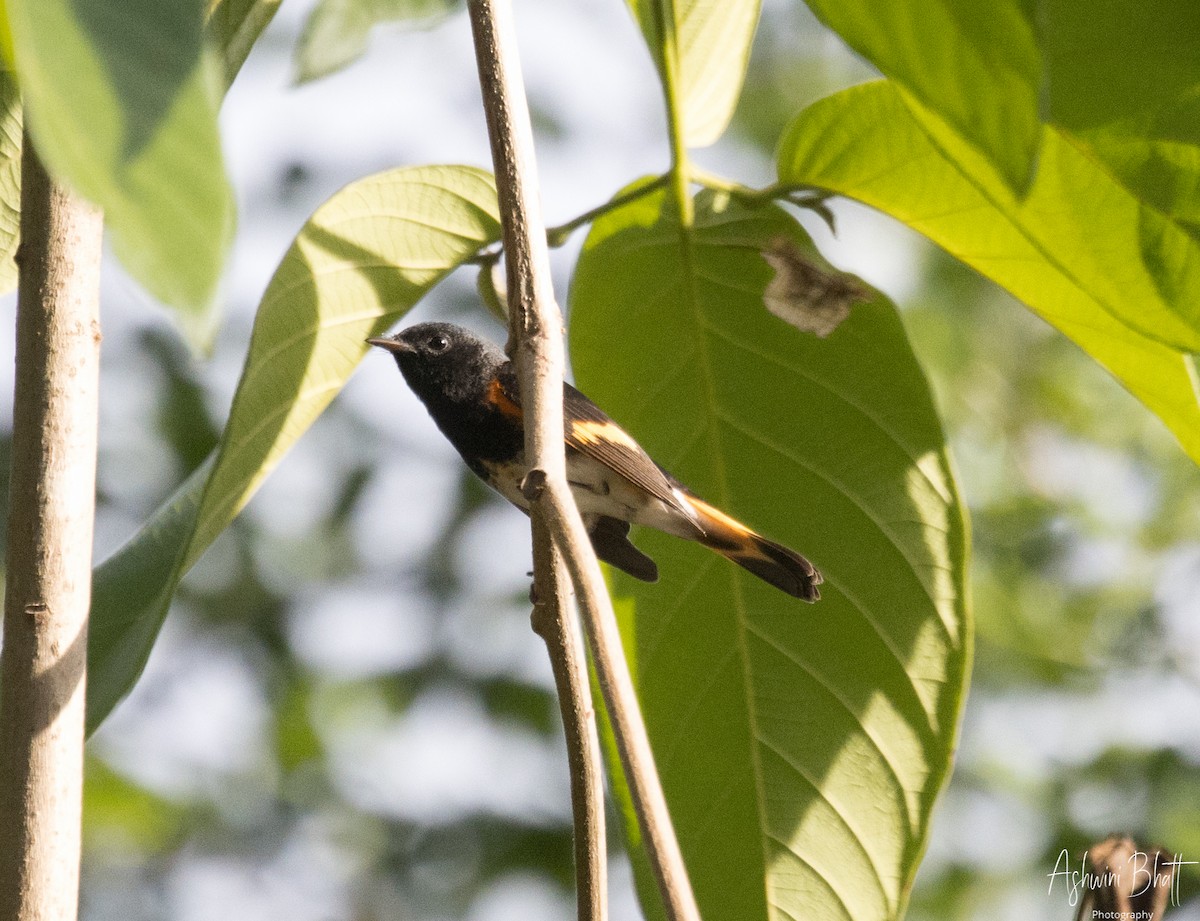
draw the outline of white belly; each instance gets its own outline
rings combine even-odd
[[[684,510],[691,508],[682,497],[679,506],[669,505],[641,490],[606,466],[585,455],[577,454],[571,458],[569,479],[573,495],[579,509],[590,529],[590,519],[599,516],[611,517],[656,529],[686,539],[696,539],[701,535],[698,527]],[[494,486],[501,495],[519,508],[528,511],[529,505],[519,487],[522,476],[512,477],[497,477]]]

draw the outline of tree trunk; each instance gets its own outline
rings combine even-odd
[[[99,345],[99,276],[103,219],[99,211],[50,180],[26,134],[22,166],[20,270],[3,647],[0,651],[0,921],[67,921],[77,916],[79,877],[87,629],[90,589],[97,433]]]

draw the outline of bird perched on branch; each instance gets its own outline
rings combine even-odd
[[[628,540],[631,522],[703,544],[788,594],[810,602],[818,600],[822,574],[803,556],[762,536],[699,498],[650,458],[637,442],[580,391],[564,382],[563,401],[568,481],[598,557],[641,581],[654,582],[658,577],[657,565]],[[529,470],[524,453],[524,421],[514,365],[500,348],[459,326],[445,323],[424,323],[407,328],[392,337],[366,340],[392,354],[406,381],[471,470],[517,507],[528,512],[529,504],[520,487]]]

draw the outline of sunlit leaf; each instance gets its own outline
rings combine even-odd
[[[652,531],[635,534],[635,542],[658,561],[662,581],[648,586],[614,572],[613,590],[667,799],[704,919],[882,919],[899,917],[927,837],[932,806],[948,775],[969,662],[970,634],[965,595],[966,530],[941,427],[894,306],[871,291],[824,340],[801,332],[768,312],[763,296],[774,274],[763,254],[787,245],[811,252],[811,244],[792,218],[773,206],[752,210],[709,192],[696,199],[696,230],[683,234],[669,202],[660,192],[597,220],[583,250],[571,291],[571,359],[581,387],[642,442],[656,458],[699,494],[764,533],[811,556],[826,575],[822,600],[810,607],[778,591],[705,549]],[[655,917],[654,899],[646,895],[643,907]]]
[[[942,120],[992,164],[1009,189],[1024,193],[1037,167],[1042,123],[1059,127],[1094,160],[1092,171],[1102,167],[1142,202],[1183,224],[1200,239],[1200,6],[1190,0],[1166,0],[1145,4],[1082,3],[1075,0],[994,0],[917,0],[901,4],[882,0],[810,0],[808,5],[855,49]]]
[[[222,161],[216,119],[220,93],[215,71],[202,50],[203,0],[168,3],[161,0],[8,0],[7,9],[16,49],[16,65],[35,143],[51,172],[103,208],[115,252],[130,272],[158,298],[183,310],[180,321],[201,340],[212,324],[206,316],[233,232],[234,204]]]
[[[1185,351],[1200,351],[1200,242],[1156,210],[1145,207],[1053,128],[1044,132],[1040,169],[1027,197],[1018,200],[984,160],[931,115],[918,120],[893,84],[878,82],[857,87],[824,99],[800,114],[781,141],[778,166],[783,181],[815,185],[859,200],[899,219],[1014,294],[1094,357],[1166,423],[1192,457],[1200,461],[1200,416],[1194,371]]]
[[[1200,5],[1190,0],[1164,0],[1131,6],[1054,0],[1040,5],[1039,40],[1045,60],[1044,118],[1068,131],[1144,202],[1189,225],[1194,236],[1200,238]]]
[[[88,727],[93,730],[140,676],[179,579],[242,508],[277,463],[339,391],[366,351],[365,338],[382,333],[453,269],[500,234],[492,176],[475,168],[446,166],[394,170],[352,183],[319,208],[301,231],[270,282],[257,315],[246,363],[210,473],[203,467],[143,529],[96,572],[89,642]]]
[[[304,82],[323,77],[342,69],[360,58],[367,49],[369,34],[376,25],[389,22],[421,27],[433,25],[463,6],[463,0],[321,0],[310,14],[296,49],[296,68],[299,82]]]
[[[717,140],[724,131],[733,115],[744,79],[752,41],[760,12],[760,0],[725,0],[713,3],[708,0],[675,0],[674,4],[659,0],[629,0],[653,56],[661,71],[664,58],[664,37],[660,19],[673,11],[679,77],[676,108],[682,121],[686,143],[694,147],[706,146]]]
[[[914,0],[899,3],[888,0],[806,0],[816,15],[870,62],[936,112],[996,164],[1005,182],[1014,189],[1023,188],[1032,175],[1040,132],[1038,105],[1042,74],[1031,5],[1023,0]]]

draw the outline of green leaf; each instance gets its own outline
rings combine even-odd
[[[0,293],[6,293],[15,289],[18,277],[15,256],[19,240],[20,195],[22,139],[22,110],[19,90],[13,72],[0,67]]]
[[[277,12],[281,0],[209,0],[206,29],[209,40],[219,51],[224,73],[224,84],[226,91],[232,84],[258,38]]]
[[[1026,0],[925,0],[808,0],[808,5],[819,18],[886,75],[902,85],[922,104],[935,111],[995,164],[1007,185],[1022,190],[1032,176],[1040,133],[1038,114],[1043,69],[1034,31],[1032,4]]]
[[[124,545],[94,570],[88,638],[88,678],[86,692],[86,731],[90,735],[132,687],[144,668],[178,582],[186,570],[184,560],[195,526],[205,484],[215,462],[215,454],[207,459]]]
[[[206,316],[233,232],[234,212],[232,193],[224,172],[216,120],[220,96],[214,71],[202,52],[203,0],[87,0],[7,0],[7,10],[16,50],[16,68],[25,99],[29,126],[41,156],[54,175],[103,208],[115,252],[129,271],[158,298],[183,310],[180,320],[201,340],[212,323]]]
[[[322,0],[310,13],[296,50],[297,81],[302,83],[326,76],[344,68],[360,58],[366,51],[370,31],[378,24],[387,22],[402,23],[411,27],[426,28],[436,24],[463,6],[462,0]]]
[[[760,11],[760,0],[726,0],[716,3],[699,0],[628,0],[661,73],[664,65],[664,34],[674,34],[679,73],[674,110],[682,121],[685,141],[688,146],[702,147],[713,143],[721,136],[733,115],[745,76],[752,41]],[[662,18],[674,14],[673,28],[662,30]]]
[[[965,597],[966,529],[940,423],[894,306],[873,292],[824,340],[803,333],[769,313],[763,298],[774,275],[762,253],[788,248],[811,253],[811,243],[792,218],[772,205],[752,211],[718,194],[697,197],[695,230],[683,232],[668,198],[658,192],[598,219],[585,245],[571,289],[571,353],[579,384],[675,474],[702,496],[769,536],[809,555],[824,572],[823,599],[810,608],[706,550],[656,532],[639,532],[635,541],[658,561],[662,581],[650,586],[613,572],[613,593],[666,795],[704,919],[878,919],[899,917],[927,837],[932,806],[948,775],[969,664],[970,630]]]
[[[1200,6],[1191,0],[1167,0],[1146,4],[1083,3],[1076,0],[996,0],[915,0],[903,4],[880,0],[809,0],[810,8],[853,47],[994,164],[1006,186],[1024,193],[1035,171],[1043,123],[1058,126],[1137,197],[1168,216],[1187,223],[1192,234],[1200,239]]]
[[[1138,126],[1154,119],[1156,114],[1195,94],[1200,84],[1200,7],[1191,0],[1165,0],[1128,6],[1106,3],[1082,3],[1077,0],[1041,0],[1039,7],[1039,41],[1046,63],[1046,119],[1076,133],[1110,125]],[[1191,126],[1193,138],[1197,129]]]
[[[1047,76],[1044,97],[1048,120],[1067,130],[1141,199],[1166,214],[1188,224],[1193,235],[1200,239],[1200,6],[1191,0],[1166,0],[1130,6],[1049,0],[1042,4],[1038,23]]]
[[[351,184],[319,208],[301,231],[270,282],[258,312],[243,373],[215,459],[198,471],[132,540],[96,570],[89,642],[88,730],[92,732],[133,685],[143,669],[179,579],[245,505],[269,473],[342,387],[366,351],[365,338],[382,333],[453,269],[499,235],[495,188],[490,174],[470,167],[441,166],[392,170]]]
[[[1200,93],[1174,110],[1162,113],[1162,117],[1148,128],[1146,134],[1126,132],[1120,128],[1101,128],[1074,137],[1084,150],[1105,164],[1115,177],[1149,206],[1159,211],[1196,239],[1200,239]]]
[[[1200,461],[1200,421],[1195,372],[1185,352],[1200,351],[1200,243],[1177,224],[1137,200],[1056,129],[1044,129],[1040,170],[1025,199],[1017,199],[984,159],[942,122],[927,114],[919,118],[892,84],[877,81],[828,97],[801,113],[785,134],[779,150],[779,171],[782,181],[812,185],[854,198],[897,218],[1008,290],[1084,349],[1167,424],[1193,459]]]

